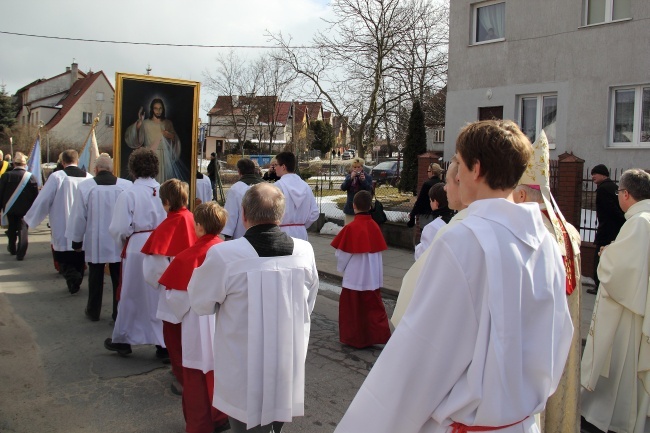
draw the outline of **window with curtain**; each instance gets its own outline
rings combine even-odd
[[[610,145],[614,147],[618,146],[625,147],[650,147],[650,85],[647,84],[638,86],[612,89],[610,117],[611,119],[611,126]]]
[[[539,95],[528,95],[520,97],[519,114],[519,124],[522,131],[527,135],[531,142],[535,141],[543,129],[546,134],[550,148],[555,148],[556,138],[557,104],[557,94],[541,94]]]
[[[93,120],[92,116],[92,112],[83,112],[83,115],[82,120],[83,124],[92,124]]]
[[[584,0],[584,5],[585,9],[584,13],[585,19],[585,25],[589,25],[600,24],[614,21],[627,19],[631,18],[631,0]]]
[[[496,40],[501,40],[505,38],[505,2],[492,2],[488,3],[483,3],[474,7],[474,35],[473,42],[478,43]]]

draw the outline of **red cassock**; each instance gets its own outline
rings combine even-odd
[[[390,330],[386,313],[379,287],[373,290],[357,290],[353,287],[349,288],[343,287],[339,302],[339,330],[341,343],[358,348],[362,348],[378,344],[385,344],[390,337]],[[370,215],[357,214],[352,222],[344,227],[331,243],[334,248],[353,255],[374,254],[386,250],[387,246],[380,228],[372,219]],[[359,272],[358,268],[351,265],[355,259],[353,257],[344,271],[344,281],[347,273]],[[371,271],[380,273],[384,270],[380,268]]]
[[[187,433],[196,433],[211,432],[228,421],[227,415],[212,406],[212,400],[214,384],[214,378],[212,370],[205,374],[201,370],[183,367],[183,389],[182,403]],[[191,247],[176,255],[158,282],[163,285],[169,290],[177,290],[186,291],[194,269],[202,265],[208,250],[213,246],[223,241],[218,236],[209,234],[203,236]]]
[[[151,234],[141,250],[142,254],[153,255],[159,255],[169,257],[174,257],[197,242],[197,236],[195,231],[193,214],[185,207],[177,211],[170,211],[165,219]],[[181,324],[171,323],[163,320],[163,335],[170,359],[174,375],[180,384],[183,385],[182,357]]]

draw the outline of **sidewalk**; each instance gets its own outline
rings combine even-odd
[[[405,274],[414,263],[413,251],[390,247],[383,254],[384,276],[384,285],[381,292],[391,297],[397,297]],[[336,268],[336,259],[334,255],[334,248],[330,246],[333,236],[309,232],[309,238],[314,250],[318,271],[321,276],[339,282],[343,276]],[[586,340],[590,324],[596,296],[585,293],[587,288],[593,287],[593,282],[590,278],[585,280],[584,277],[581,296],[581,323],[580,330],[582,339]]]

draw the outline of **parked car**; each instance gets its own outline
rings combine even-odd
[[[400,161],[399,166],[399,172],[398,174],[397,166],[398,164],[396,160],[392,161],[386,161],[382,162],[377,165],[371,170],[371,174],[373,181],[375,181],[377,186],[384,184],[388,184],[392,186],[396,186],[403,168],[403,160]]]
[[[349,150],[344,151],[341,157],[344,160],[350,159],[355,157],[355,150],[351,149],[347,149]]]

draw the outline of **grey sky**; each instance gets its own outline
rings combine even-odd
[[[270,45],[265,36],[266,30],[292,35],[296,43],[308,44],[316,29],[324,29],[326,25],[322,20],[331,14],[327,0],[142,0],[103,2],[92,2],[76,0],[21,0],[12,2],[0,15],[0,31],[86,39],[182,44],[223,45]],[[0,82],[10,94],[38,78],[48,78],[64,72],[74,59],[82,71],[103,71],[114,86],[116,72],[145,74],[148,64],[152,69],[151,75],[203,82],[203,71],[216,69],[215,57],[229,49],[160,47],[66,41],[0,34]],[[239,55],[252,58],[259,52],[251,49],[236,49]],[[201,107],[215,101],[202,89]],[[205,119],[205,112],[201,109],[200,116]]]

